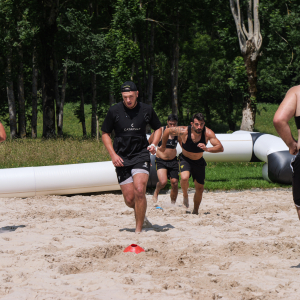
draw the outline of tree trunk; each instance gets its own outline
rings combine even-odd
[[[23,51],[21,47],[19,50],[18,48],[19,61],[19,65],[18,84],[18,92],[19,110],[19,114],[18,112],[19,118],[18,117],[19,124],[19,137],[22,138],[26,138],[26,125],[25,106],[24,88],[24,84],[23,65]]]
[[[140,76],[138,63],[136,59],[134,62],[135,72],[137,80],[138,86],[139,96],[139,100],[140,102],[144,102],[143,99],[143,93],[142,89],[141,80]],[[133,34],[133,38],[136,44],[137,44],[137,35],[135,34]]]
[[[109,104],[111,107],[114,103],[115,105],[115,100],[113,91],[112,90],[109,94]]]
[[[134,77],[135,67],[135,61],[132,62],[131,73],[131,79],[129,80],[134,81]]]
[[[97,135],[97,97],[96,99],[97,93],[97,78],[96,73],[92,73],[91,75],[92,91],[92,111],[91,130],[91,135],[92,137],[96,137]]]
[[[210,126],[211,126],[211,118],[212,120],[211,114],[211,110],[206,100],[204,103],[205,119],[207,125]]]
[[[146,102],[147,96],[147,76],[146,71],[145,54],[145,46],[144,42],[142,42],[141,47],[141,62],[142,66],[143,80],[143,89],[141,88],[143,96],[143,102]]]
[[[32,66],[33,64],[32,71],[32,111],[31,130],[31,137],[33,138],[37,138],[37,95],[38,75],[36,47],[35,45],[33,49],[32,62]]]
[[[91,76],[92,96],[92,108],[91,129],[91,135],[92,137],[96,137],[98,140],[99,135],[98,134],[98,127],[97,106],[97,76],[95,72],[96,67],[96,63],[95,60],[91,60],[91,64],[94,71],[91,72]],[[92,17],[94,13],[97,19],[98,16],[98,6],[91,1],[90,4],[90,16]],[[94,48],[95,46],[93,45],[92,54],[94,57]],[[91,31],[94,33],[94,30]]]
[[[245,96],[243,102],[242,122],[241,125],[240,130],[253,131],[255,122],[256,114],[256,106],[257,90],[256,86],[257,82],[257,68],[259,55],[253,60],[253,54],[255,51],[255,47],[252,41],[247,40],[247,48],[249,49],[245,55],[243,55],[245,65],[248,79],[248,88],[249,96]]]
[[[44,133],[46,129],[45,128],[46,120],[45,122],[46,114],[44,113],[45,109],[45,106],[47,98],[45,88],[45,82],[44,73],[42,69],[41,74],[41,78],[42,94],[42,103],[43,119],[43,136],[44,138]]]
[[[152,105],[153,97],[153,89],[154,71],[154,36],[155,24],[153,21],[151,24],[151,35],[150,40],[151,38],[150,45],[150,60],[148,78],[148,89],[147,87],[148,93],[148,98],[146,103],[150,105]]]
[[[57,111],[57,116],[58,114],[57,121],[57,132],[59,137],[62,137],[63,135],[63,112],[65,100],[66,91],[67,77],[68,72],[66,64],[63,68],[63,74],[61,92],[60,101],[60,105],[58,110]],[[68,54],[65,59],[66,62],[68,59]]]
[[[83,135],[85,138],[87,134],[86,131],[85,116],[84,103],[85,103],[84,99],[84,95],[82,83],[81,71],[79,69],[78,76],[79,81],[80,95],[80,100],[81,98],[80,107],[80,121],[82,125]]]
[[[55,131],[55,107],[54,103],[55,99],[55,78],[54,59],[55,41],[55,37],[57,30],[57,25],[56,21],[58,13],[59,6],[59,1],[45,1],[43,5],[44,11],[42,14],[46,17],[40,29],[40,43],[42,52],[41,63],[42,61],[41,67],[43,72],[44,80],[44,86],[45,100],[43,114],[43,138],[51,138],[56,136]]]
[[[57,132],[58,130],[59,117],[60,105],[61,107],[60,101],[61,103],[60,98],[59,85],[58,81],[59,81],[58,75],[59,69],[58,71],[58,66],[56,54],[56,51],[54,51],[54,67],[55,85],[55,97],[56,115],[56,122]]]
[[[175,42],[173,48],[173,58],[172,63],[171,72],[172,86],[171,84],[172,90],[172,113],[176,115],[178,115],[178,75],[179,55],[179,19],[177,14],[177,18],[176,35]]]
[[[243,20],[243,13],[241,12],[241,8],[239,0],[230,0],[230,6],[236,26],[241,52],[243,56],[248,78],[248,86],[249,96],[245,97],[243,103],[243,115],[242,119],[241,130],[253,131],[255,122],[256,108],[256,102],[257,88],[256,90],[257,77],[256,73],[259,54],[260,49],[262,45],[262,38],[260,30],[259,13],[259,0],[248,0],[247,19],[248,30],[247,30]]]
[[[7,56],[6,78],[6,86],[8,102],[9,111],[10,131],[10,138],[12,139],[16,138],[17,132],[16,112],[15,103],[14,91],[12,77],[11,54],[12,56],[11,48]]]
[[[135,63],[135,69],[137,80],[138,86],[139,96],[139,100],[140,102],[144,102],[143,95],[143,93],[141,81],[139,70],[139,67],[136,60]]]
[[[235,123],[232,116],[233,116],[233,95],[230,90],[227,99],[226,113],[227,117],[227,123],[229,127],[229,130],[234,131],[235,131]]]

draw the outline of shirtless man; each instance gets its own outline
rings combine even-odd
[[[134,209],[136,221],[136,233],[141,232],[143,226],[152,226],[145,216],[147,207],[147,203],[145,195],[150,169],[150,153],[155,154],[157,145],[161,136],[161,124],[152,106],[137,101],[138,93],[136,85],[132,81],[127,81],[121,87],[121,92],[123,101],[111,106],[102,125],[102,140],[111,157],[113,164],[116,168],[117,177],[125,202],[127,206]],[[149,146],[146,136],[146,127],[148,123],[154,131],[153,143]],[[115,136],[113,144],[110,135],[113,130],[115,131]]]
[[[176,149],[178,141],[177,136],[172,136],[170,135],[167,142],[166,149],[164,152],[157,150],[155,159],[157,172],[158,180],[154,193],[153,198],[153,202],[156,203],[158,199],[158,195],[160,190],[164,188],[169,178],[171,183],[171,191],[170,196],[172,204],[175,204],[177,198],[178,192],[179,168]],[[163,132],[167,128],[172,128],[177,126],[178,119],[176,115],[170,114],[167,121],[167,126],[162,127]],[[150,145],[153,141],[154,133],[152,133],[148,141]],[[157,146],[160,147],[161,145],[161,140]]]
[[[4,127],[0,121],[0,142],[2,142],[6,140],[6,133]]]
[[[162,146],[157,150],[164,152],[166,148],[166,145],[169,135],[178,136],[178,139],[182,148],[182,152],[179,157],[179,163],[181,178],[181,186],[183,193],[183,203],[188,209],[189,205],[188,193],[189,181],[190,176],[192,176],[194,181],[195,186],[194,205],[193,214],[198,214],[200,204],[202,199],[202,195],[204,190],[205,170],[206,163],[203,157],[203,153],[204,151],[212,153],[224,152],[222,144],[216,137],[214,132],[205,126],[205,120],[203,114],[197,113],[193,115],[190,126],[183,126],[165,129],[162,139]],[[213,147],[207,148],[206,146],[209,140]]]
[[[297,156],[292,159],[291,165],[293,172],[292,184],[293,188],[293,198],[296,208],[299,220],[300,220],[300,156],[299,152],[300,146],[300,85],[291,88],[287,93],[284,99],[275,114],[273,121],[275,128],[282,139],[285,142],[289,149],[290,154]],[[288,122],[293,117],[295,118],[296,126],[298,130],[298,142],[293,137]]]

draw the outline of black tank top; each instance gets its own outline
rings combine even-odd
[[[194,153],[200,153],[205,151],[200,148],[196,146],[200,143],[202,143],[206,145],[205,131],[206,127],[204,126],[202,133],[202,135],[200,141],[196,143],[194,143],[191,137],[191,126],[188,126],[188,135],[185,145],[183,142],[182,144],[182,148],[189,152]]]
[[[176,149],[178,141],[178,137],[176,136],[172,139],[168,139],[166,146],[166,148],[171,149]],[[160,141],[158,145],[158,147],[160,147],[162,143],[162,141]],[[163,130],[165,131],[166,127],[165,125]]]
[[[295,116],[295,121],[297,129],[300,129],[300,116]]]

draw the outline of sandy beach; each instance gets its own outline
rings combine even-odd
[[[176,206],[171,206],[168,194],[160,195],[158,203],[163,209],[155,209],[151,199],[151,195],[147,195],[148,205],[147,216],[154,226],[139,235],[134,233],[135,224],[133,211],[125,206],[122,195],[115,193],[111,193],[88,196],[83,195],[67,196],[48,196],[28,198],[0,198],[0,298],[8,300],[53,299],[226,299],[299,299],[300,289],[300,238],[299,229],[300,225],[293,203],[291,190],[274,189],[265,191],[258,190],[235,192],[205,192],[198,216],[190,214],[192,208],[187,209],[182,206],[182,194],[179,194]],[[145,252],[138,254],[122,252],[133,242],[144,248]],[[189,197],[192,204],[193,194]]]

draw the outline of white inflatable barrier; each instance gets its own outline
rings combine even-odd
[[[35,167],[3,169],[0,170],[0,197],[29,197],[39,195],[48,195],[55,194],[59,195],[84,193],[119,190],[115,169],[111,161],[107,162],[102,162],[66,165]],[[269,181],[290,184],[292,180],[292,173],[289,165],[292,157],[289,153],[288,149],[284,142],[279,138],[268,134],[252,133],[242,131],[238,131],[231,134],[218,134],[216,135],[223,145],[225,151],[221,153],[212,153],[204,152],[204,157],[207,162],[252,162],[263,161],[266,163],[263,167],[263,178]],[[154,187],[157,181],[157,176],[155,166],[155,156],[151,155],[152,166],[150,172],[148,187]],[[181,148],[179,144],[177,147],[177,154],[181,153]],[[208,147],[212,147],[209,142]]]
[[[54,194],[58,195],[97,192],[104,191],[119,190],[120,188],[118,184],[114,166],[111,161],[103,162],[66,165],[51,166],[2,169],[0,171],[0,197],[29,197],[39,195],[50,195]]]

